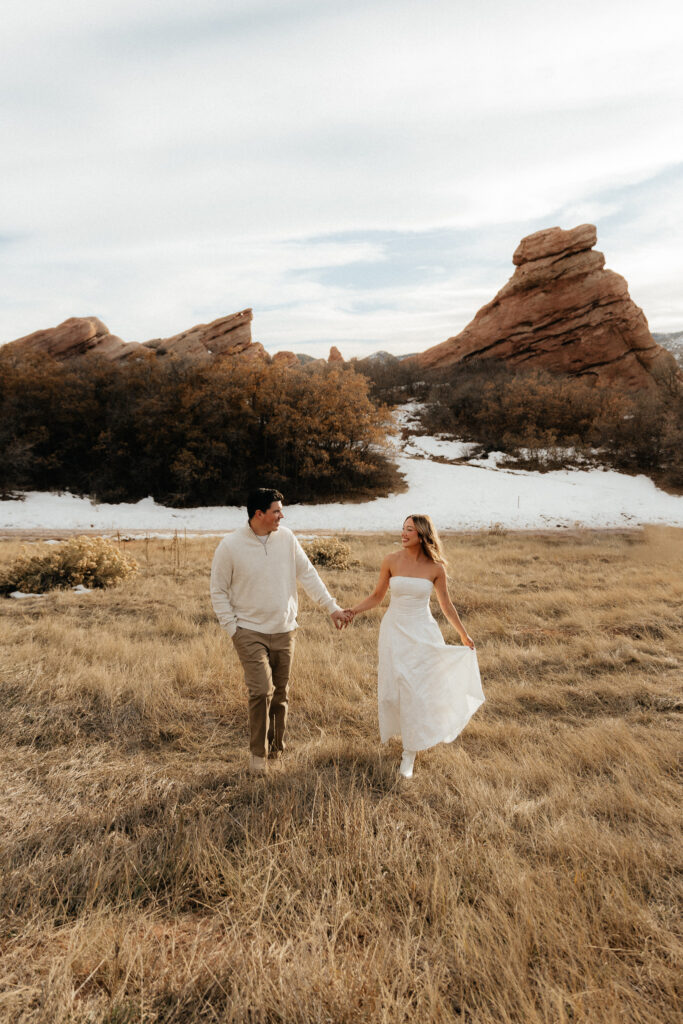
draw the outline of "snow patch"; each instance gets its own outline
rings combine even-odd
[[[403,446],[404,454],[420,457],[435,457],[450,460],[466,459],[479,447],[476,443],[445,439],[438,436],[434,437],[426,436],[412,436]]]

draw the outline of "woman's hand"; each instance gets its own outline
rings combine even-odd
[[[460,634],[460,638],[463,645],[473,650],[475,649],[475,644],[472,638],[465,632]]]

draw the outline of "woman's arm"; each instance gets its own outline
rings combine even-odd
[[[360,612],[371,609],[379,605],[383,599],[387,591],[391,575],[390,566],[391,556],[386,556],[381,565],[378,581],[372,593],[366,598],[348,610],[354,615]]]
[[[461,621],[457,611],[452,603],[448,592],[446,572],[444,566],[440,565],[437,572],[437,576],[434,582],[435,589],[441,610],[460,636],[462,644],[474,650],[474,641],[470,638]]]

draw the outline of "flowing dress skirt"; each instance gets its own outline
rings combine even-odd
[[[476,652],[466,647],[446,645],[429,606],[432,582],[421,578],[393,576],[390,581],[390,605],[382,620],[379,635],[378,701],[380,736],[383,743],[396,734],[401,737],[404,749],[418,751],[455,739],[484,700]]]

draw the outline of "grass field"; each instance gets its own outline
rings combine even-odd
[[[446,538],[452,597],[477,645],[487,702],[455,743],[419,755],[412,783],[396,780],[401,743],[378,744],[375,691],[378,612],[361,617],[343,634],[303,597],[290,711],[290,744],[284,768],[263,778],[247,775],[246,702],[236,656],[215,622],[208,598],[208,572],[215,541],[137,541],[124,545],[140,562],[140,575],[111,591],[0,601],[1,860],[0,1019],[4,1022],[389,1022],[660,1024],[679,1019],[681,817],[678,779],[683,651],[683,531],[660,529],[625,535],[532,536],[484,534]],[[356,568],[321,573],[343,606],[370,591],[381,558],[397,538],[351,538]],[[19,545],[0,542],[0,562],[12,560]]]

